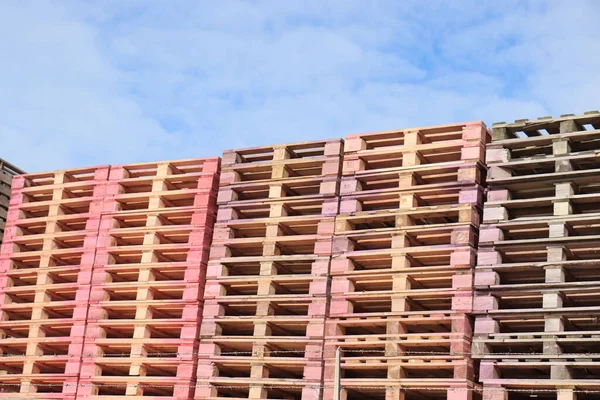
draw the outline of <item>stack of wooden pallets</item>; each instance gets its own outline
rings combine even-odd
[[[465,123],[347,136],[345,145],[340,212],[336,219],[333,256],[330,317],[327,322],[325,399],[333,398],[334,351],[338,346],[342,349],[341,366],[342,399],[471,399],[473,395],[473,365],[470,358],[471,326],[467,313],[471,312],[473,271],[482,197],[484,147],[490,133],[482,122]]]
[[[578,115],[564,115],[559,118],[544,117],[537,120],[520,120],[510,124],[498,123],[493,125],[493,139],[487,150],[488,174],[488,193],[480,235],[478,261],[475,277],[476,293],[474,300],[475,327],[473,349],[473,358],[480,360],[480,379],[484,386],[484,400],[497,400],[529,398],[567,400],[600,399],[600,366],[598,354],[600,347],[600,226],[600,114],[596,111]]]
[[[144,398],[188,400],[193,396],[196,377],[200,326],[206,267],[216,212],[216,201],[220,158],[186,160],[112,166],[105,187],[104,212],[101,219],[93,270],[91,291],[78,393],[78,399],[121,399]]]
[[[10,205],[0,259],[0,347],[2,354],[0,361],[0,397],[51,399],[75,399],[82,351],[95,250],[103,202],[105,184],[108,177],[109,166],[23,175],[14,178]]]
[[[0,158],[0,244],[2,240],[6,223],[6,219],[9,206],[11,191],[11,183],[14,175],[23,174],[24,172],[11,164]]]
[[[338,192],[343,140],[330,140],[226,151],[223,156],[223,169],[218,201],[219,207],[207,278],[201,340],[196,399],[295,399],[316,400],[322,398],[323,348],[325,319],[328,305],[328,276],[335,216],[338,210]]]
[[[0,398],[63,399],[175,399],[180,400],[261,399],[333,400],[335,355],[341,350],[341,400],[590,400],[600,396],[600,115],[596,112],[495,124],[491,133],[481,121],[352,135],[346,138],[232,150],[214,158],[93,167],[14,176],[18,170],[0,159],[0,233],[4,235],[0,250]],[[13,181],[9,199],[6,188]]]

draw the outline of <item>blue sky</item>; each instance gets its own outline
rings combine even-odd
[[[30,172],[102,164],[199,157],[218,155],[225,149],[343,136],[354,133],[481,119],[488,123],[599,109],[600,77],[599,24],[600,2],[594,0],[552,1],[315,1],[208,1],[190,0],[66,1],[0,1],[0,155]]]

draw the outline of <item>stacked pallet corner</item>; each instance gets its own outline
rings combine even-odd
[[[216,201],[220,164],[220,158],[208,158],[112,166],[108,180],[103,184],[106,195],[103,204],[104,211],[99,222],[98,240],[94,262],[84,347],[77,399],[156,399],[189,400],[193,398],[195,385],[205,277],[213,226],[216,215]]]
[[[86,321],[98,227],[102,211],[103,188],[109,174],[109,166],[94,167],[16,176],[12,182],[12,191],[4,238],[0,255],[0,347],[2,354],[0,361],[0,398],[74,399],[76,395]]]
[[[478,260],[475,277],[473,358],[480,361],[480,380],[483,384],[483,400],[498,400],[530,398],[565,400],[597,399],[600,395],[600,371],[597,354],[600,349],[600,234],[600,185],[597,177],[600,172],[600,113],[596,111],[578,115],[564,115],[558,118],[544,117],[537,120],[519,120],[512,123],[498,123],[493,125],[493,139],[487,150],[488,174],[488,191],[480,234]]]
[[[2,242],[3,236],[6,225],[7,214],[10,202],[12,178],[16,175],[25,173],[18,168],[4,160],[0,158],[0,245]]]
[[[335,216],[338,210],[338,197],[343,139],[328,140],[226,151],[223,155],[223,167],[218,202],[218,213],[208,269],[200,349],[202,356],[199,362],[196,399],[287,399],[320,400],[322,396],[324,329],[328,308],[329,270]]]
[[[472,306],[472,281],[483,194],[481,185],[485,174],[484,149],[491,133],[482,122],[457,124],[353,135],[346,137],[340,199],[340,211],[336,219],[331,275],[331,303],[325,344],[325,399],[333,399],[334,354],[337,348],[341,348],[341,400],[365,399],[400,400],[433,399],[470,400],[477,397],[470,351],[472,328],[469,316]]]

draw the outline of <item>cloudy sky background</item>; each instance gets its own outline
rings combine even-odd
[[[353,133],[481,119],[488,123],[600,109],[600,54],[598,50],[600,2],[594,0],[552,1],[332,1],[213,1],[179,0],[77,1],[0,1],[0,156],[30,172],[90,165],[198,157],[218,155],[225,149],[343,136]]]

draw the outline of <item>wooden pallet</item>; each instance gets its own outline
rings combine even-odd
[[[332,217],[337,214],[340,200],[336,197],[330,197],[328,198],[310,198],[304,199],[284,198],[277,200],[257,201],[259,202],[233,201],[219,205],[217,216],[217,222],[225,222],[235,220],[250,220],[268,218],[291,217],[324,217],[328,216]]]
[[[7,214],[6,233],[5,241],[20,241],[28,242],[38,238],[42,240],[44,248],[52,248],[50,242],[54,235],[61,236],[86,232],[91,235],[97,228],[97,224],[100,214],[103,210],[101,185],[108,177],[109,166],[103,167],[52,172],[48,173],[21,175],[16,178],[13,186],[10,209]],[[5,249],[3,254],[13,251],[13,246]]]
[[[283,217],[258,218],[247,220],[233,220],[217,223],[214,230],[213,243],[227,243],[234,242],[238,239],[253,238],[269,238],[287,236],[324,235],[329,235],[333,234],[334,224],[334,217],[325,217],[317,216],[313,217],[301,216],[287,216]]]
[[[412,358],[428,358],[432,356],[460,356],[467,359],[470,353],[472,330],[470,318],[463,314],[458,313],[440,314],[433,313],[419,315],[388,317],[373,316],[369,318],[359,317],[329,318],[327,322],[327,334],[325,340],[325,347],[324,358],[331,359],[338,346],[348,355],[356,356],[364,355],[385,357],[406,355]]]
[[[410,128],[398,130],[394,130],[346,135],[346,142],[344,150],[345,154],[371,150],[390,148],[398,148],[423,144],[448,144],[460,140],[472,140],[485,142],[489,140],[490,133],[483,122],[478,121],[431,126]]]
[[[598,278],[595,271],[598,264],[596,226],[599,212],[596,204],[599,191],[596,177],[599,166],[596,160],[599,149],[597,140],[600,136],[600,112],[591,112],[580,116],[566,115],[556,118],[544,117],[536,121],[520,120],[512,124],[493,124],[493,142],[487,147],[486,156],[489,167],[487,181],[489,189],[479,239],[478,264],[475,275],[473,358],[481,360],[480,379],[484,385],[483,400],[498,400],[535,397],[555,399],[596,398],[598,394],[576,393],[577,389],[588,390],[596,387],[594,352],[599,349],[598,322]]]
[[[344,140],[336,138],[318,141],[301,142],[268,146],[236,149],[223,151],[223,166],[227,167],[239,165],[252,165],[279,162],[292,162],[295,160],[303,160],[320,159],[325,156],[340,156],[343,152]]]
[[[593,240],[599,235],[596,235],[600,221],[600,214],[594,212],[593,214],[569,215],[562,216],[525,218],[493,224],[486,224],[481,228],[479,236],[479,244],[483,246],[495,246],[506,247],[511,245],[543,242],[549,245],[566,242]]]
[[[432,399],[450,399],[454,400],[473,399],[473,368],[472,363],[466,360],[437,360],[433,358],[428,360],[409,362],[404,362],[396,360],[386,360],[376,364],[374,360],[365,360],[359,364],[342,362],[342,372],[341,385],[343,389],[342,398],[349,399],[371,398],[380,399],[417,399],[421,398]],[[325,398],[332,398],[332,380],[325,379],[326,387]],[[329,365],[326,363],[325,376],[333,376],[328,374]]]
[[[583,358],[594,358],[593,354],[599,352],[600,346],[600,332],[595,330],[559,331],[544,331],[546,320],[542,315],[536,318],[522,319],[521,323],[523,327],[529,325],[529,331],[507,333],[495,332],[491,333],[477,332],[473,339],[473,358],[480,359],[519,359],[535,360],[551,358],[556,359]],[[481,317],[476,326],[482,330],[494,330],[500,330],[500,324],[508,324],[510,320],[501,318],[497,320]],[[587,318],[562,318],[563,323],[567,326],[578,327],[568,324],[576,322],[592,324],[592,318],[588,316]],[[542,331],[534,331],[535,327]]]
[[[76,192],[76,188],[88,186],[91,184],[96,184],[107,180],[110,166],[106,165],[97,166],[64,170],[60,170],[20,175],[14,178],[12,184],[12,191],[19,193],[37,193],[39,189],[47,195],[47,189],[57,189],[62,188]]]
[[[481,207],[483,204],[483,189],[478,185],[467,184],[425,189],[411,189],[380,193],[371,191],[364,193],[357,193],[350,195],[344,195],[340,200],[340,214],[355,214],[363,212],[380,211],[396,211],[400,209],[407,209],[419,207],[436,207],[469,204]]]
[[[583,115],[565,114],[557,118],[547,117],[541,117],[536,120],[523,119],[517,120],[513,123],[499,122],[493,124],[492,133],[492,138],[493,142],[499,141],[512,138],[517,138],[523,140],[528,140],[529,138],[550,137],[554,137],[553,135],[560,135],[564,133],[571,133],[584,131],[588,131],[590,127],[594,130],[600,129],[600,113],[597,111],[587,111]]]
[[[279,236],[264,238],[253,238],[231,239],[227,241],[212,243],[210,255],[210,259],[214,261],[232,258],[253,257],[258,257],[262,256],[267,257],[283,255],[308,255],[327,256],[331,255],[332,249],[332,235],[297,235],[295,236]]]
[[[234,378],[213,378],[208,383],[205,379],[198,383],[195,394],[195,400],[220,400],[227,399],[231,400],[254,399],[285,398],[290,398],[304,400],[320,400],[322,397],[322,385],[318,382],[308,382],[302,379],[278,379],[258,378],[254,379]]]
[[[565,386],[558,382],[548,383],[541,381],[523,380],[512,380],[509,384],[506,380],[503,385],[497,384],[484,384],[481,390],[482,396],[482,400],[504,400],[508,399],[525,400],[530,399],[533,397],[542,400],[595,400],[600,392],[598,385],[594,386],[587,383],[581,386],[577,384]]]
[[[484,162],[484,143],[489,140],[490,133],[482,122],[474,122],[472,123],[409,129],[401,131],[393,131],[353,135],[347,136],[344,158],[343,176],[366,171],[378,171],[400,167],[412,167],[425,164],[436,164],[467,160]]]
[[[410,400],[420,400],[424,399],[433,400],[469,400],[480,399],[479,395],[480,387],[471,381],[452,379],[405,379],[399,380],[362,378],[364,379],[343,379],[341,398],[345,400],[378,399],[377,400],[391,399]],[[333,397],[332,381],[327,383],[329,387],[325,389],[324,398],[328,399]]]
[[[482,164],[473,162],[454,163],[439,165],[425,165],[417,167],[402,167],[384,171],[368,172],[358,175],[343,177],[341,183],[340,196],[352,196],[360,194],[372,194],[395,193],[399,191],[435,189],[442,190],[458,186],[482,184],[484,168]]]
[[[300,281],[306,281],[321,276],[327,276],[329,272],[330,260],[329,256],[320,257],[315,255],[302,255],[298,256],[247,257],[241,259],[231,260],[233,259],[212,261],[207,265],[207,280],[217,280],[224,283],[237,281],[236,280],[257,281],[265,277],[289,279],[296,279]]]
[[[277,298],[296,297],[299,301],[302,296],[324,296],[328,294],[328,278],[321,276],[288,276],[264,275],[250,279],[247,277],[234,277],[229,279],[207,280],[206,284],[205,299],[214,298],[223,300],[228,299],[243,299],[248,298],[248,301],[260,300],[264,297],[276,296]]]
[[[225,325],[227,326],[226,332],[232,332],[236,325],[240,325],[240,335],[244,332],[250,333],[253,329],[257,336],[270,336],[266,333],[258,334],[262,330],[273,331],[277,324],[289,325],[289,336],[304,336],[310,329],[307,322],[312,318],[315,326],[320,326],[322,323],[321,319],[325,317],[328,305],[326,297],[314,297],[310,295],[275,295],[273,296],[225,296],[214,299],[205,300],[202,331],[203,336],[219,334]],[[285,336],[286,329],[275,329],[279,332]],[[297,328],[291,328],[294,324]]]
[[[198,368],[198,379],[202,382],[208,382],[217,385],[236,380],[236,384],[243,382],[259,385],[250,389],[250,398],[264,398],[263,386],[289,385],[297,387],[301,390],[303,385],[320,385],[323,372],[323,362],[305,359],[300,357],[287,357],[283,356],[271,357],[233,357],[219,356],[204,360],[200,360]]]
[[[280,315],[232,316],[226,311],[224,316],[214,316],[217,309],[223,310],[222,306],[214,307],[209,299],[205,308],[204,322],[202,326],[200,352],[210,354],[199,359],[196,399],[236,398],[271,398],[275,393],[302,399],[319,399],[321,391],[323,367],[322,357],[325,316]],[[315,395],[314,386],[319,387]]]
[[[447,226],[442,224],[431,227],[418,225],[399,229],[390,229],[386,228],[370,230],[366,232],[338,235],[334,237],[333,254],[339,254],[346,253],[347,256],[356,253],[375,251],[388,251],[392,253],[400,253],[410,249],[418,249],[424,251],[466,246],[475,246],[477,239],[477,233],[475,228],[471,226],[470,222],[463,222]]]
[[[97,361],[98,374],[90,376],[82,376],[79,381],[77,399],[102,399],[106,398],[127,400],[132,399],[141,400],[146,398],[159,399],[189,400],[192,395],[195,384],[195,363],[174,361],[155,365],[150,362],[138,366],[126,361],[108,360],[103,362]],[[106,376],[98,375],[102,371],[106,371],[110,374]],[[132,370],[136,370],[134,374],[127,373]]]
[[[217,200],[219,205],[234,202],[237,204],[253,204],[258,202],[293,199],[294,200],[301,200],[317,199],[335,197],[339,192],[339,179],[336,175],[326,177],[311,177],[283,178],[275,180],[267,179],[260,181],[233,183],[227,186],[220,188]]]
[[[194,177],[195,182],[205,174],[217,174],[220,170],[220,161],[219,157],[209,157],[194,159],[174,160],[154,162],[147,162],[130,164],[112,165],[109,180],[114,181],[141,179],[140,183],[146,178],[151,178],[160,181],[169,180],[178,177],[182,181],[188,181],[188,177]]]
[[[236,182],[248,182],[269,180],[270,179],[275,180],[283,178],[303,177],[336,176],[340,175],[341,163],[341,157],[338,155],[334,156],[327,156],[306,158],[290,159],[284,159],[265,162],[241,163],[224,166],[221,175],[220,186],[227,186]]]
[[[521,386],[535,387],[539,385],[559,385],[569,387],[575,386],[584,387],[589,385],[593,387],[600,384],[598,376],[600,369],[597,358],[589,358],[585,359],[573,357],[567,360],[501,360],[496,361],[482,360],[480,368],[480,381],[485,384],[493,384],[498,385],[513,384],[518,381]]]
[[[75,400],[78,381],[77,375],[71,374],[67,375],[63,374],[45,374],[11,375],[8,374],[0,376],[0,383],[2,386],[2,392],[0,392],[0,397],[8,400],[23,399],[32,399],[49,400],[53,399],[62,400]]]
[[[364,312],[384,311],[395,311],[423,307],[429,310],[436,307],[447,308],[456,296],[462,297],[465,291],[470,293],[472,289],[472,274],[470,270],[455,270],[448,268],[445,270],[435,271],[399,273],[381,272],[370,273],[365,271],[334,276],[331,283],[332,307],[332,314],[334,305],[341,306],[340,302],[346,301],[351,303],[347,306],[355,311],[359,309]]]
[[[219,315],[212,303],[206,303],[204,310],[203,322],[201,326],[200,336],[202,342],[211,341],[219,341],[227,339],[246,337],[246,339],[253,337],[257,340],[269,341],[278,340],[284,337],[288,340],[293,340],[304,342],[310,339],[322,339],[324,335],[325,323],[325,318],[322,311],[320,316],[302,315],[253,315],[243,316],[239,314],[233,316]]]
[[[353,213],[353,215],[341,214],[336,217],[335,235],[341,235],[372,231],[380,231],[386,229],[394,230],[399,229],[405,229],[420,226],[425,226],[429,228],[440,227],[445,227],[469,223],[478,228],[481,217],[479,209],[475,206],[471,204],[457,204],[455,205],[431,206],[403,208],[396,210],[366,211]]]
[[[10,202],[12,181],[14,176],[20,174],[24,174],[24,172],[11,164],[0,158],[0,243],[2,242],[7,218],[7,214]]]

